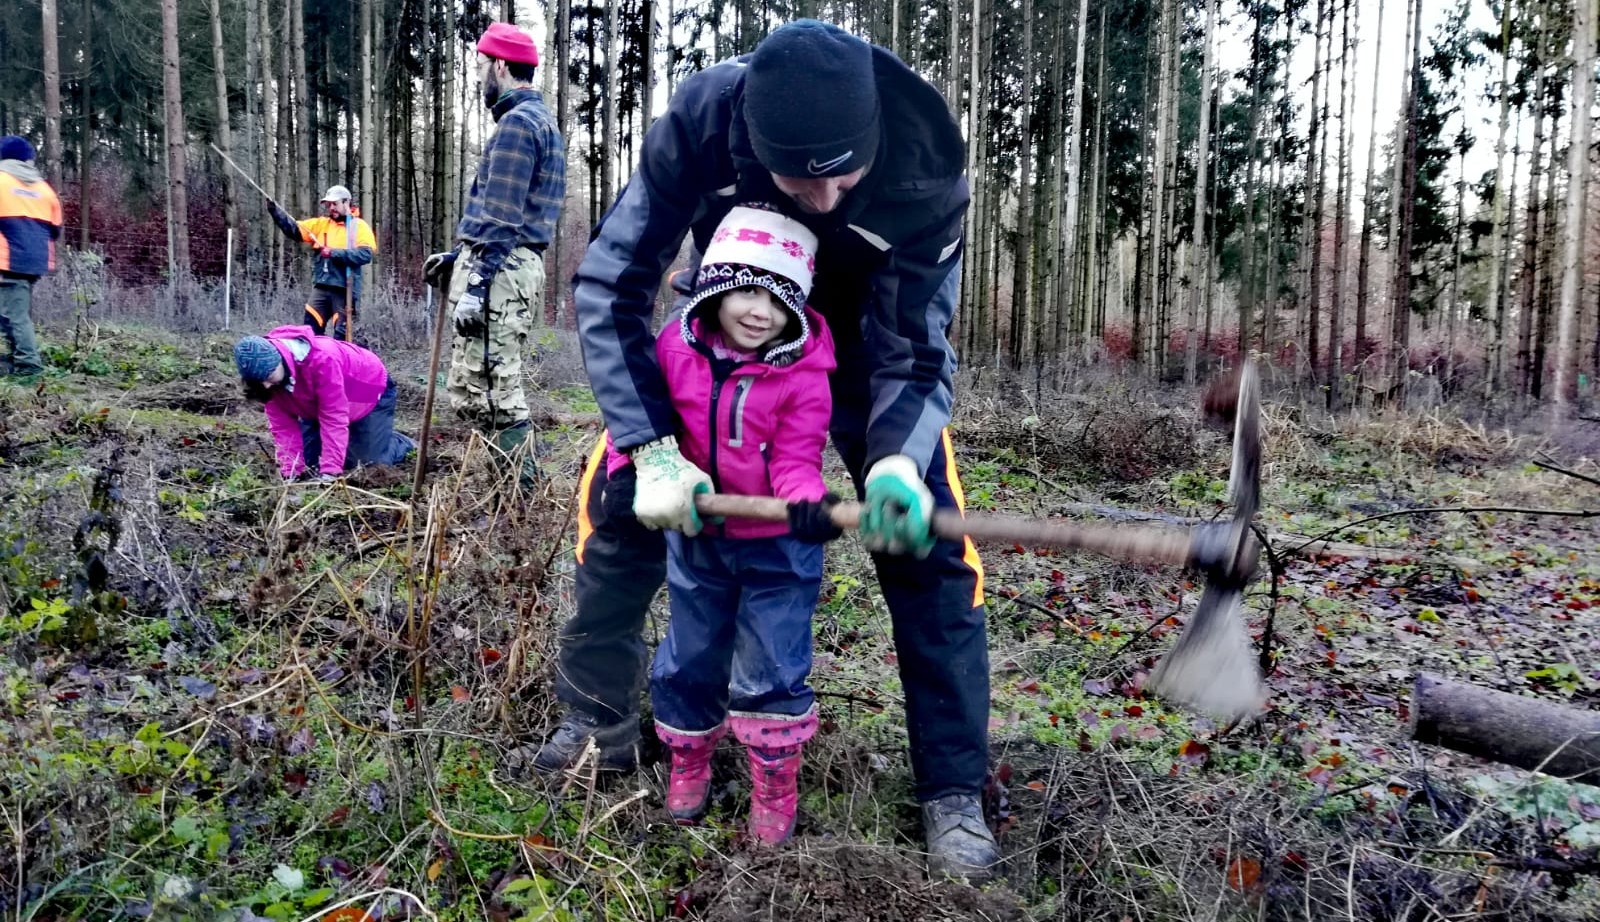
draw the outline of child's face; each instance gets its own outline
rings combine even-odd
[[[787,312],[770,291],[757,285],[728,291],[723,295],[718,312],[718,321],[724,335],[735,347],[745,351],[754,351],[778,339],[789,321]]]

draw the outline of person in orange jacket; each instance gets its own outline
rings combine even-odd
[[[269,213],[284,236],[309,245],[317,251],[314,273],[314,290],[311,298],[306,302],[303,323],[319,334],[350,340],[349,322],[358,312],[363,267],[371,262],[376,250],[375,236],[371,228],[355,211],[349,189],[342,185],[332,185],[321,199],[325,215],[297,221],[275,202],[268,199]]]
[[[57,196],[35,166],[35,148],[23,137],[11,135],[0,139],[0,334],[8,351],[0,357],[0,375],[27,377],[44,371],[31,317],[32,284],[56,267],[56,241],[62,230],[62,210]]]

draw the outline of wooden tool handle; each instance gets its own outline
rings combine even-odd
[[[1191,533],[1187,530],[1155,527],[1098,525],[1045,521],[982,513],[963,514],[943,509],[935,511],[930,530],[939,537],[959,541],[967,537],[982,541],[1087,551],[1128,562],[1187,566],[1191,561]],[[696,498],[696,507],[702,515],[787,522],[787,502],[778,498],[704,493]],[[860,504],[846,500],[833,507],[831,518],[839,528],[854,529],[859,526]]]

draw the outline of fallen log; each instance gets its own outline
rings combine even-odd
[[[1422,672],[1415,680],[1411,705],[1410,737],[1417,741],[1583,783],[1600,786],[1600,713],[1453,681]]]

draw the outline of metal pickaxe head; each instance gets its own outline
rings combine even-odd
[[[1229,493],[1233,508],[1232,519],[1218,523],[1194,542],[1193,562],[1207,579],[1199,605],[1171,652],[1157,665],[1148,686],[1163,698],[1232,723],[1259,712],[1266,698],[1242,612],[1244,590],[1255,571],[1261,548],[1251,531],[1251,522],[1259,507],[1261,454],[1259,385],[1254,363],[1247,360],[1241,371],[1234,427]]]

